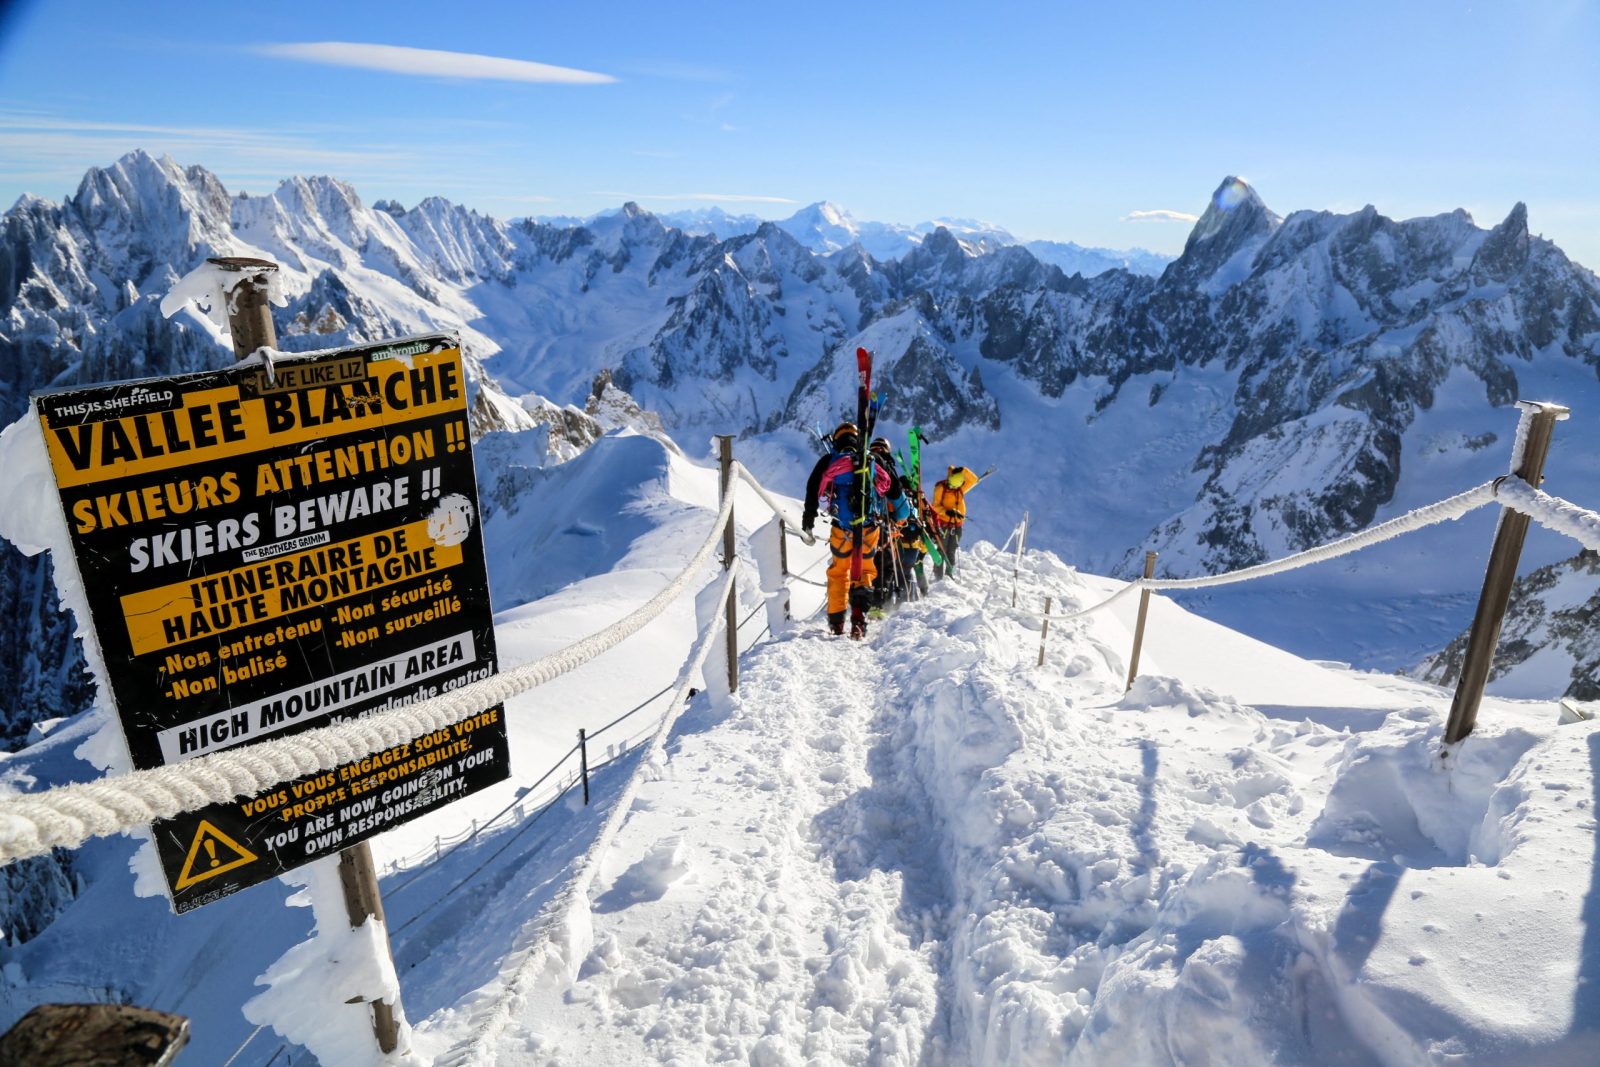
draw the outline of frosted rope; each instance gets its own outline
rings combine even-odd
[[[1509,477],[1498,482],[1496,495],[1499,501],[1508,508],[1528,516],[1543,526],[1572,538],[1591,550],[1600,551],[1600,515],[1564,499],[1552,496],[1533,487],[1521,478]]]
[[[590,890],[600,868],[600,860],[630,813],[647,768],[665,759],[665,744],[671,730],[688,705],[689,691],[699,677],[722,625],[720,610],[700,634],[692,656],[680,674],[680,680],[666,713],[651,735],[647,750],[641,755],[629,779],[607,813],[604,824],[576,865],[576,872],[524,928],[520,951],[500,971],[510,976],[483,1017],[475,1018],[467,1029],[471,1036],[436,1061],[437,1067],[451,1067],[486,1062],[489,1047],[515,1017],[513,1006],[523,999],[523,987],[548,970],[574,971],[577,961],[588,954],[587,941],[592,940],[592,925],[579,929],[580,915],[586,921],[590,907]],[[722,604],[731,593],[736,572],[729,570],[712,604]],[[565,960],[557,956],[563,946],[568,949]]]
[[[711,557],[731,516],[734,493],[727,493],[709,536],[683,570],[647,603],[611,625],[556,652],[437,697],[352,721],[160,768],[137,771],[89,782],[55,787],[44,792],[0,797],[0,864],[47,853],[53,848],[74,848],[93,837],[128,832],[187,811],[256,794],[280,783],[336,768],[457,723],[587,663],[612,648],[658,617],[685,589]]]
[[[1089,607],[1069,613],[1050,613],[1034,612],[1023,609],[1012,609],[1039,619],[1049,618],[1052,622],[1068,621],[1089,615],[1104,609],[1131,592],[1141,588],[1141,581],[1133,581],[1103,600]]]
[[[997,555],[1004,555],[1009,549],[1021,528],[1020,524],[1013,528],[1005,541],[998,551]]]
[[[1050,615],[1053,620],[1072,619],[1101,610],[1134,589],[1158,591],[1194,589],[1232,584],[1283,573],[1330,560],[1445,521],[1456,519],[1494,500],[1496,495],[1496,482],[1491,481],[1436,503],[1422,507],[1357,533],[1283,558],[1216,575],[1177,579],[1137,579],[1102,602],[1070,615]],[[1013,609],[1036,618],[1045,618],[1042,613]]]
[[[1138,579],[1142,586],[1156,591],[1201,588],[1231,584],[1286,572],[1330,560],[1445,521],[1456,519],[1494,500],[1494,485],[1491,481],[1431,505],[1425,506],[1341,539],[1276,560],[1217,575],[1178,579]]]
[[[808,546],[816,543],[815,535],[806,530],[789,515],[784,507],[759,483],[751,472],[741,463],[735,461],[734,467],[741,479],[754,490],[767,506],[791,529],[795,531]]]

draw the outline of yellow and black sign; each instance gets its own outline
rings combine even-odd
[[[35,398],[104,661],[135,767],[156,767],[422,700],[494,673],[495,646],[466,413],[466,380],[457,339],[429,336],[225,370],[45,394]],[[419,740],[384,754],[384,790],[358,790],[371,776],[347,766],[235,804],[218,805],[154,826],[175,909],[182,912],[277,874],[506,777],[509,771],[504,722],[494,714],[423,748]]]

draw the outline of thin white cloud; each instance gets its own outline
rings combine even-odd
[[[354,42],[302,42],[258,45],[254,51],[272,57],[417,76],[564,84],[605,84],[617,81],[612,75],[530,61],[468,53]]]
[[[1128,222],[1196,222],[1199,216],[1189,213],[1165,209],[1137,210],[1123,217],[1121,221]]]
[[[695,201],[740,203],[796,204],[797,200],[782,197],[746,194],[727,194],[702,192],[673,194],[638,194],[613,191],[597,191],[590,194],[595,196],[616,197],[636,201]]]

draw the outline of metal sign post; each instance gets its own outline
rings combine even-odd
[[[228,312],[230,330],[236,357],[242,360],[262,348],[276,349],[276,335],[267,294],[268,274],[278,271],[278,265],[270,261],[244,258],[222,258],[209,260],[215,267],[240,273],[240,280],[228,288],[230,293]],[[339,852],[338,872],[351,928],[356,930],[372,919],[384,928],[383,950],[388,956],[389,969],[393,971],[393,956],[385,922],[380,889],[369,844],[364,840]],[[371,1005],[374,1035],[380,1050],[387,1055],[398,1047],[398,1024],[395,1008],[400,1007],[397,987],[395,1004],[375,1000]]]

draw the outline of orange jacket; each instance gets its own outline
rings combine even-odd
[[[948,469],[947,479],[939,481],[936,485],[933,499],[933,508],[936,518],[940,521],[949,524],[959,525],[963,523],[966,516],[965,494],[977,485],[982,479],[967,468],[957,466]],[[961,487],[952,487],[948,481],[948,476],[959,472],[963,472],[963,481]]]

